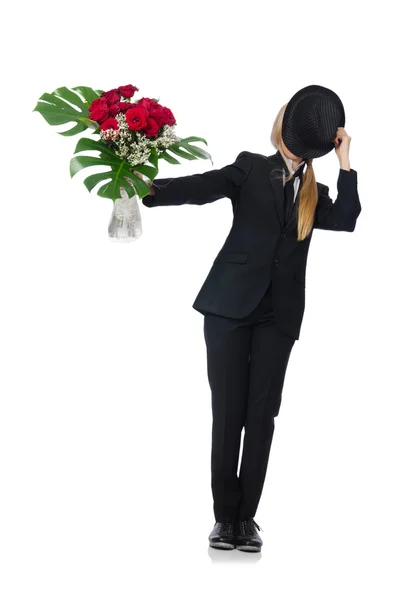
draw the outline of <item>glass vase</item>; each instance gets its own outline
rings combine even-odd
[[[142,234],[142,221],[138,201],[140,197],[136,194],[130,197],[124,188],[120,188],[121,197],[115,200],[111,217],[108,228],[109,237],[111,241],[126,242],[134,241],[140,238]]]

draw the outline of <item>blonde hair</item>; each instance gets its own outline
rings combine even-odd
[[[302,186],[300,190],[300,197],[298,206],[297,241],[303,241],[310,233],[313,227],[314,219],[318,198],[318,191],[312,163],[313,159],[306,159],[307,166],[303,176]],[[289,181],[293,176],[293,171],[281,147],[282,135],[282,122],[287,103],[281,107],[274,122],[271,134],[271,143],[281,154],[285,160],[289,173],[286,177],[285,182]]]

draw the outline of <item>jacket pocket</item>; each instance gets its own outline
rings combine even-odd
[[[218,255],[214,261],[215,263],[220,262],[238,263],[243,264],[247,262],[250,252],[232,252],[224,252]]]

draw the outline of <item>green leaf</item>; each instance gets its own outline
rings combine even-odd
[[[179,140],[170,146],[167,150],[176,154],[182,158],[189,160],[204,159],[210,159],[213,164],[211,156],[207,151],[202,149],[195,145],[188,143],[191,141],[201,141],[208,145],[205,139],[194,136],[189,136],[191,137]],[[163,153],[160,157],[164,157],[168,162],[173,162],[170,160],[171,156],[168,153],[165,157]],[[177,164],[174,161],[173,164]]]
[[[154,180],[158,173],[158,168],[156,168],[146,165],[137,165],[133,167],[134,172],[135,171],[141,173],[147,177],[152,181]]]
[[[151,152],[148,161],[149,162],[153,164],[156,170],[158,170],[158,161],[159,157],[157,151],[153,148],[152,147]]]
[[[138,194],[141,199],[146,196],[150,191],[150,187],[141,178],[134,174],[134,171],[144,174],[152,181],[157,176],[158,168],[147,165],[137,165],[133,167],[125,160],[117,156],[113,150],[100,140],[94,140],[90,138],[81,138],[78,142],[75,149],[75,154],[86,151],[98,151],[100,156],[94,156],[78,155],[73,157],[70,162],[70,172],[71,178],[80,171],[88,167],[106,167],[108,170],[93,174],[84,179],[84,183],[87,189],[91,192],[93,188],[101,182],[104,182],[97,192],[99,196],[115,200],[120,197],[120,187],[124,188],[130,196]],[[157,163],[157,155],[156,150],[152,148],[150,158],[151,162]],[[132,186],[128,180],[132,181]]]
[[[118,158],[114,151],[106,145],[103,141],[90,138],[80,138],[78,141],[74,151],[74,153],[77,153],[85,151],[97,151],[101,153],[105,158],[105,156],[111,159]]]
[[[188,147],[189,150],[196,158],[201,159],[211,159],[211,156],[207,151],[200,148],[192,144],[184,145],[181,141],[180,144],[184,147]]]
[[[89,105],[96,99],[101,95],[99,94],[91,88],[84,86],[78,86],[71,89],[79,92],[79,93],[86,101]]]
[[[164,159],[171,164],[181,164],[179,161],[169,154],[167,150],[163,150],[161,153],[160,158],[162,158]]]
[[[87,127],[91,128],[95,130],[99,130],[98,131],[99,134],[100,127],[97,122],[85,117],[80,117],[79,121],[80,120],[83,123],[87,125]]]
[[[181,141],[185,142],[198,141],[200,141],[208,145],[207,141],[203,138],[195,136],[191,136],[186,138],[185,138]]]
[[[51,93],[44,93],[40,98],[33,110],[39,112],[48,123],[53,126],[68,123],[76,123],[76,125],[67,131],[58,132],[60,135],[69,136],[80,133],[89,127],[97,129],[98,125],[95,121],[91,121],[88,117],[89,113],[88,108],[92,101],[100,96],[102,92],[94,90],[88,87],[80,86],[70,90],[66,87],[62,87],[58,88]]]
[[[182,150],[174,144],[168,148],[168,150],[174,152],[172,153],[176,154],[182,158],[186,158],[188,160],[196,160],[196,157],[189,153]]]

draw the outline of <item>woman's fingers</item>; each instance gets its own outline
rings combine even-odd
[[[338,126],[336,135],[333,141],[336,141],[345,137],[349,137],[346,131],[343,127],[339,127]]]

